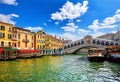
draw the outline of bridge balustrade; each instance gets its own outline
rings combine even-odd
[[[79,47],[77,48],[84,46],[89,46],[87,45],[92,46],[99,46],[97,47],[102,46],[104,47],[105,46],[120,45],[119,44],[112,41],[103,40],[92,38],[91,39],[90,43],[89,43],[84,39],[79,40],[71,43],[64,46],[64,49],[73,49]]]

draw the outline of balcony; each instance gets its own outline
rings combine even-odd
[[[27,39],[23,39],[22,42],[28,43],[30,41]]]
[[[47,45],[51,43],[49,41],[45,41],[46,46]]]
[[[12,41],[17,41],[17,38],[12,38]]]
[[[11,32],[16,33],[17,33],[17,30],[14,30]]]

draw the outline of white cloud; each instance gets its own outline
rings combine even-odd
[[[86,13],[87,9],[88,9],[87,4],[88,6],[88,1],[83,1],[83,4],[82,4],[78,2],[77,4],[72,4],[74,3],[68,1],[64,4],[66,5],[61,6],[63,7],[58,10],[61,10],[56,12],[56,13],[51,14],[51,19],[56,20],[63,20],[67,19],[71,20],[75,19],[79,17],[85,13]]]
[[[75,40],[79,39],[76,35],[69,33],[63,33],[61,36],[62,38],[71,40],[75,41]]]
[[[111,33],[118,33],[116,32],[118,31],[115,30],[111,31]]]
[[[92,35],[95,39],[96,38],[100,36],[106,34],[104,32],[100,32],[96,31],[97,32],[92,33]]]
[[[15,1],[17,0],[0,0],[0,3],[11,5],[17,5],[19,4]]]
[[[48,24],[44,23],[42,24],[45,26]]]
[[[76,19],[76,22],[80,22],[82,21],[78,19],[77,21]]]
[[[26,29],[33,31],[31,32],[36,32],[42,30],[44,28],[38,27],[33,27],[30,26],[23,28]]]
[[[64,26],[60,28],[65,30],[63,31],[70,32],[75,32],[78,27],[79,26],[77,26],[73,23],[69,23],[65,26]]]
[[[48,20],[50,22],[53,20]]]
[[[86,34],[90,32],[91,31],[84,30],[86,29],[80,29],[80,28],[76,31],[80,34],[84,34],[82,33]]]
[[[20,16],[16,14],[15,14],[3,15],[5,14],[0,14],[0,21],[12,24],[15,25],[13,24],[17,23],[12,20],[15,16],[16,18]]]
[[[92,24],[92,25],[87,26],[89,27],[89,28],[94,30],[95,31],[100,30],[98,29],[110,28],[114,28],[118,25],[116,23],[120,22],[120,9],[118,9],[115,14],[116,15],[111,16],[113,17],[108,17],[104,19],[102,23],[100,23],[98,19],[94,20]]]
[[[59,25],[59,22],[55,22],[56,25]]]

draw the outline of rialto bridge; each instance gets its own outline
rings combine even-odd
[[[108,46],[118,45],[120,44],[116,41],[103,39],[97,38],[92,38],[92,36],[85,36],[84,38],[76,41],[74,41],[70,43],[65,44],[64,47],[64,53],[74,53],[81,49],[88,48],[102,48],[103,49]]]

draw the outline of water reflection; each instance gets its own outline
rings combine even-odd
[[[0,62],[0,82],[120,82],[120,65],[118,64],[111,63],[107,62],[99,63],[93,62],[89,62],[86,57],[76,56],[69,55],[65,56],[56,57],[50,56],[46,56],[41,58],[31,59],[21,59],[13,61]]]

